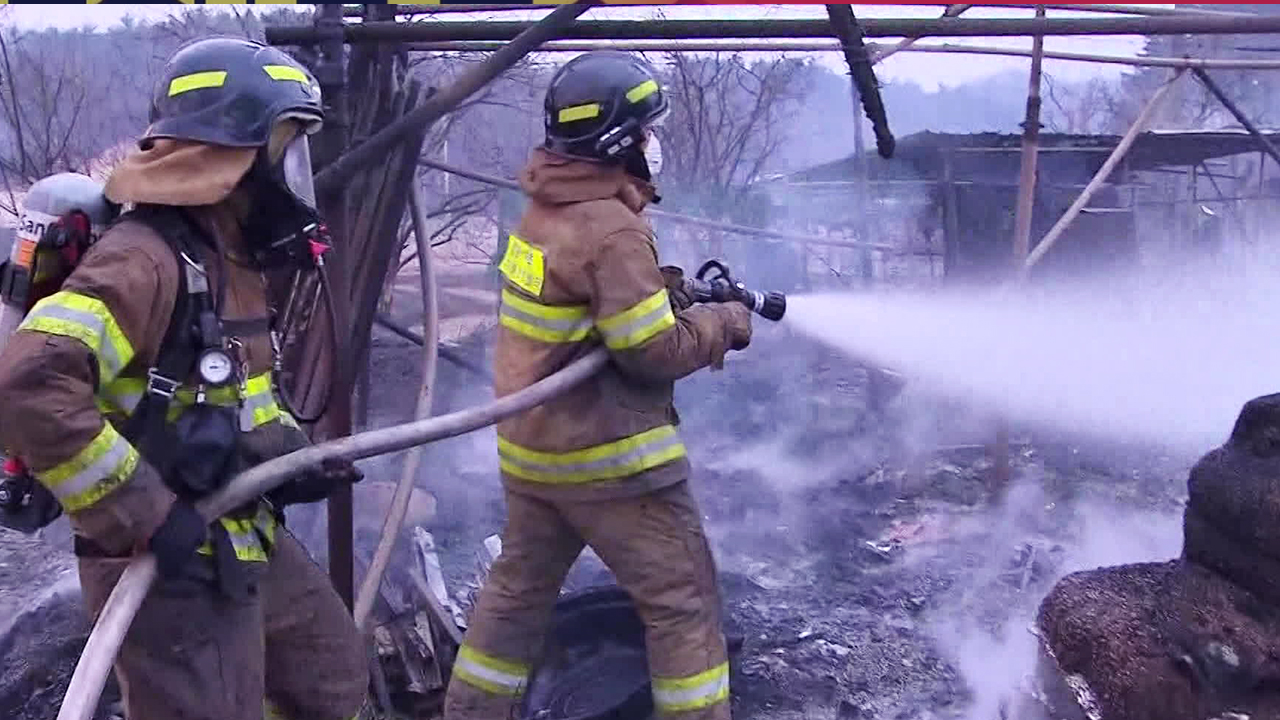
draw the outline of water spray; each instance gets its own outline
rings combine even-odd
[[[780,292],[763,292],[749,289],[741,282],[734,279],[729,269],[719,260],[709,260],[700,267],[694,278],[684,280],[685,291],[695,302],[706,303],[740,302],[749,309],[767,319],[775,322],[782,319],[786,311],[786,296]]]

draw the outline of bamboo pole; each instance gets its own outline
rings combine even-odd
[[[869,18],[859,22],[865,37],[908,37],[927,36],[952,37],[1130,35],[1233,34],[1272,34],[1280,32],[1280,16],[1269,15],[1245,16],[1189,15],[1156,17],[981,18]],[[799,38],[827,38],[833,34],[827,19],[771,19],[593,20],[563,28],[566,39],[620,39]],[[342,29],[347,43],[398,41],[487,40],[511,40],[538,23],[521,21],[464,20],[432,23],[375,22],[347,25]],[[274,26],[266,28],[266,40],[275,46],[315,43],[318,33],[310,26]],[[569,8],[581,11],[577,3],[563,6],[537,22],[542,23]]]
[[[853,241],[838,241],[721,222],[649,208],[644,211],[652,217],[719,230],[730,233],[840,247],[866,248],[890,251],[897,250],[896,246],[890,244]],[[463,177],[485,184],[510,190],[521,191],[517,182],[454,166],[426,158],[419,158],[420,165]]]
[[[1184,72],[1180,68],[1172,78],[1159,88],[1143,107],[1132,125],[1086,187],[1063,215],[1048,232],[1028,257],[1020,272],[1025,275],[1049,251],[1092,197],[1101,187],[1125,155],[1160,103]]]
[[[1258,128],[1238,106],[1226,95],[1218,84],[1201,68],[1193,68],[1192,71],[1201,82],[1251,135],[1255,137],[1266,152],[1276,161],[1280,163],[1280,153],[1272,142]]]
[[[1015,212],[1015,234],[1013,240],[1013,254],[1016,268],[1022,266],[1028,257],[1037,167],[1037,153],[1040,127],[1041,83],[1044,37],[1038,34],[1034,39],[1023,131],[1019,187]],[[1044,17],[1045,7],[1039,5],[1036,9],[1037,17]]]
[[[1042,64],[1044,47],[1044,36],[1036,35],[1033,39],[1033,45],[1022,139],[1019,184],[1015,212],[1015,228],[1012,246],[1013,269],[1019,277],[1024,276],[1020,271],[1028,256],[1033,214],[1037,167],[1037,153],[1040,125]],[[1006,418],[997,418],[993,452],[993,479],[998,489],[1006,488],[1012,477],[1009,444],[1009,427]],[[1045,17],[1045,7],[1039,4],[1035,10],[1037,19]]]
[[[551,41],[544,43],[535,53],[583,52],[601,49],[614,49],[642,52],[684,51],[691,52],[838,52],[842,50],[840,43],[827,40],[743,39],[715,41],[685,40],[576,40]],[[1045,59],[1122,65],[1138,67],[1203,68],[1213,70],[1280,70],[1280,60],[1246,59],[1206,59],[1163,57],[1131,57],[1103,54],[1045,50],[1042,55]],[[1030,57],[1034,54],[1028,49],[981,45],[941,43],[920,44],[912,40],[910,44],[902,47],[907,41],[893,45],[868,43],[873,65],[898,52],[994,55],[999,56]],[[503,47],[500,41],[459,41],[408,42],[409,51],[428,52],[490,52]]]

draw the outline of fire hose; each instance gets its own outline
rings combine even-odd
[[[403,450],[476,430],[538,405],[586,380],[608,363],[608,350],[600,347],[556,373],[520,391],[483,405],[441,416],[366,432],[314,445],[263,463],[236,476],[219,492],[199,502],[196,508],[210,521],[276,487],[297,474],[331,459],[354,460]],[[82,653],[57,716],[57,720],[91,720],[118,651],[126,633],[156,577],[156,563],[153,554],[144,554],[132,561],[120,578],[99,615]]]
[[[369,431],[307,447],[263,463],[236,476],[221,490],[196,504],[197,509],[209,522],[265,493],[298,474],[332,459],[354,460],[409,449],[476,430],[536,406],[576,386],[598,372],[610,359],[607,348],[598,348],[559,371],[515,393],[480,406],[445,415]],[[148,553],[133,560],[117,582],[97,619],[68,686],[56,720],[90,720],[127,631],[157,576],[155,557]],[[781,293],[764,293],[747,289],[719,261],[708,261],[685,286],[696,302],[739,302],[769,320],[778,321],[785,315],[786,299]],[[383,530],[392,543],[402,519],[401,504],[394,501]],[[398,486],[396,495],[408,497],[414,476],[406,473]],[[369,576],[379,579],[386,562],[370,568]]]

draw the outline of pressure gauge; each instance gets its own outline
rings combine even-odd
[[[228,353],[220,349],[210,349],[203,352],[199,358],[198,369],[202,380],[209,385],[223,385],[231,380],[234,366],[232,359]]]

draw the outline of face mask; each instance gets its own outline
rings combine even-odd
[[[306,134],[299,134],[286,148],[281,162],[285,186],[293,195],[307,207],[313,210],[316,208],[316,203],[308,138]]]
[[[244,229],[255,263],[266,268],[303,264],[309,257],[311,237],[319,223],[306,134],[299,134],[286,148],[278,164],[271,166],[264,149],[250,172],[248,192],[253,204]]]
[[[656,175],[660,173],[663,165],[662,151],[660,142],[656,134],[649,133],[644,150],[644,157],[651,175]]]

